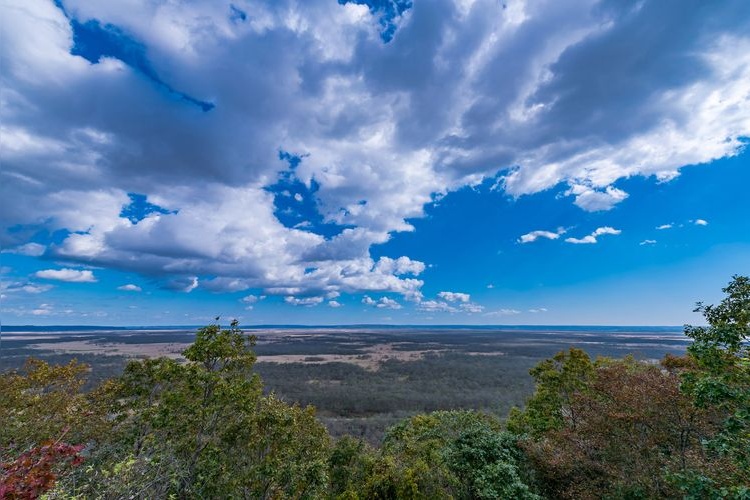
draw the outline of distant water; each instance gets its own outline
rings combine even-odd
[[[584,325],[390,325],[368,324],[332,325],[305,325],[266,324],[241,326],[242,330],[338,330],[387,331],[391,330],[404,331],[438,331],[445,330],[458,331],[462,330],[473,331],[546,332],[551,333],[555,332],[630,333],[682,333],[684,326],[634,326],[600,325],[596,326]],[[141,331],[194,331],[204,325],[128,326],[54,325],[50,326],[28,325],[5,325],[0,327],[0,331],[11,333],[51,333]]]

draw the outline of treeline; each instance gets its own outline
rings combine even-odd
[[[261,379],[254,371],[254,337],[243,334],[235,321],[227,330],[213,324],[198,331],[195,342],[184,353],[186,364],[163,358],[130,362],[122,375],[84,392],[88,368],[76,362],[58,366],[31,359],[23,370],[0,375],[0,498],[341,498],[750,498],[750,279],[736,275],[725,290],[726,298],[716,306],[697,305],[709,326],[685,328],[692,342],[685,357],[666,356],[659,365],[628,359],[590,358],[584,351],[572,348],[541,363],[531,371],[537,388],[523,409],[513,409],[504,424],[490,415],[469,411],[442,411],[414,416],[391,427],[378,448],[350,436],[333,441],[311,407],[290,406],[272,394],[263,394]]]

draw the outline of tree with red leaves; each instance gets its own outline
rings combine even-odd
[[[61,470],[79,465],[84,461],[80,453],[84,447],[83,445],[72,445],[61,440],[69,430],[65,429],[62,435],[55,442],[47,442],[26,451],[12,461],[0,464],[0,499],[35,499],[53,487]]]

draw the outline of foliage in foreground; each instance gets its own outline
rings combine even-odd
[[[522,437],[520,443],[538,476],[543,494],[556,498],[750,498],[750,363],[748,341],[750,330],[750,279],[736,276],[725,290],[726,298],[717,306],[698,305],[708,324],[704,327],[686,327],[685,334],[693,340],[685,357],[668,356],[658,365],[632,360],[590,359],[584,351],[573,348],[539,364],[531,372],[538,386],[524,409],[512,411],[507,424],[509,430]]]
[[[331,454],[331,495],[336,498],[358,499],[373,498],[468,498],[485,499],[502,498],[533,499],[537,498],[525,481],[522,467],[523,457],[515,442],[515,437],[501,430],[499,422],[491,416],[471,411],[440,411],[429,414],[415,416],[392,427],[388,432],[379,450],[372,450],[364,442],[346,437],[337,442]]]
[[[658,364],[627,359],[592,359],[582,350],[570,348],[539,364],[530,372],[537,386],[523,410],[515,409],[508,418],[506,431],[494,417],[471,411],[444,411],[414,416],[390,428],[378,450],[349,436],[333,442],[311,409],[285,403],[273,395],[263,395],[260,378],[253,372],[255,338],[240,331],[235,321],[227,330],[213,324],[199,330],[194,344],[184,351],[185,363],[163,358],[130,362],[122,376],[86,393],[82,389],[88,368],[75,362],[55,367],[32,359],[22,371],[0,375],[0,498],[35,498],[45,492],[48,498],[159,498],[163,497],[322,498],[750,498],[750,279],[734,276],[720,305],[698,307],[708,326],[685,328],[692,341],[686,357],[668,356]]]

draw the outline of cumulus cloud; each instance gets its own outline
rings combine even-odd
[[[424,215],[424,206],[450,191],[501,175],[500,187],[515,198],[554,188],[586,211],[608,210],[628,197],[618,180],[638,175],[668,182],[683,167],[737,154],[750,131],[747,97],[750,87],[750,4],[729,2],[720,5],[662,0],[601,4],[595,0],[504,2],[417,2],[393,23],[392,40],[384,42],[379,21],[364,4],[282,0],[256,2],[246,22],[234,22],[224,4],[202,0],[187,4],[142,0],[127,3],[65,0],[66,13],[52,1],[10,0],[1,19],[3,72],[2,179],[0,183],[0,241],[4,248],[22,248],[36,234],[68,231],[64,242],[49,242],[49,257],[139,273],[162,281],[167,288],[188,291],[199,285],[218,292],[257,288],[284,295],[324,296],[330,292],[395,293],[414,301],[421,297],[423,265],[403,255],[374,260],[369,249],[388,241],[395,232],[415,230],[409,221]],[[71,20],[124,33],[142,51],[105,54],[95,60],[83,58]],[[273,188],[282,170],[307,189],[284,197],[314,211],[292,222],[280,220]],[[121,214],[132,203],[128,193],[143,193],[155,209],[139,218]],[[301,160],[293,169],[279,157],[279,149],[296,152]]]
[[[267,297],[262,295],[260,296],[250,294],[240,299],[240,301],[246,305],[245,308],[247,310],[253,310],[256,303],[266,298]]]
[[[540,238],[544,238],[554,240],[558,239],[560,236],[566,232],[566,230],[562,228],[558,228],[556,232],[547,231],[543,230],[538,230],[527,233],[521,236],[517,241],[524,244],[529,243],[536,241]]]
[[[485,309],[483,306],[470,302],[470,295],[465,293],[455,292],[448,292],[444,291],[438,293],[438,297],[444,300],[422,300],[417,303],[417,308],[419,311],[432,313],[437,312],[455,313],[462,312],[471,314],[481,312]]]
[[[331,300],[328,302],[328,306],[332,308],[338,308],[343,306],[344,305],[335,300]]]
[[[449,302],[457,302],[468,303],[470,300],[470,295],[465,293],[455,292],[443,291],[438,293],[438,297],[439,297]]]
[[[569,243],[576,244],[596,244],[598,241],[598,237],[602,235],[617,235],[621,234],[621,230],[615,229],[611,227],[606,226],[604,227],[600,227],[590,234],[585,236],[582,238],[575,238],[571,237],[564,240]]]
[[[260,296],[254,295],[251,294],[246,296],[239,300],[244,303],[247,304],[254,304],[261,300],[265,298],[264,296]]]
[[[128,284],[117,287],[117,289],[123,291],[139,292],[143,291],[141,287],[134,284]]]
[[[79,270],[67,268],[62,269],[51,269],[36,271],[35,276],[39,278],[68,282],[83,283],[95,283],[97,280],[91,270]]]
[[[575,196],[574,204],[585,210],[591,212],[609,210],[628,197],[627,193],[619,189],[612,186],[608,186],[603,190],[598,190],[586,185],[574,184],[565,194]]]
[[[697,219],[693,221],[692,222],[696,225],[703,226],[707,226],[708,224],[708,222],[706,220],[702,219]]]
[[[385,274],[392,274],[401,275],[405,274],[420,275],[424,270],[426,265],[422,262],[413,260],[405,256],[404,256],[394,259],[387,257],[381,257],[375,265],[375,270]]]
[[[312,297],[307,297],[299,298],[292,296],[288,296],[284,298],[285,303],[290,304],[296,306],[305,306],[310,307],[315,306],[323,302],[325,298],[316,296]]]
[[[376,307],[380,308],[397,309],[401,309],[402,307],[398,302],[394,300],[387,297],[382,297]]]
[[[373,299],[365,294],[361,302],[366,305],[382,309],[401,309],[403,306],[394,300],[384,296],[377,300]]]
[[[668,223],[670,224],[663,224],[656,227],[657,230],[663,230],[670,229],[673,227],[673,223]]]
[[[648,246],[653,245],[657,243],[657,241],[652,239],[647,239],[640,242],[639,245],[644,246]]]
[[[421,301],[417,306],[420,311],[427,312],[446,312],[453,313],[458,312],[458,308],[443,301],[430,300]]]

